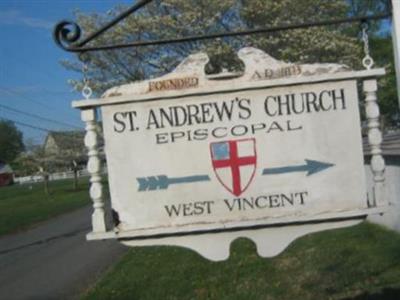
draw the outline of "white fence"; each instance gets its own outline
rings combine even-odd
[[[34,183],[39,182],[43,182],[43,179],[44,180],[42,175],[34,175],[30,176],[20,177],[15,177],[14,180],[15,183],[24,184]],[[57,180],[68,179],[74,178],[74,172],[72,171],[68,171],[64,172],[61,172],[49,174],[49,181],[53,181]],[[90,175],[86,169],[82,170],[78,170],[78,177],[87,177]],[[102,174],[107,174],[107,169],[105,166],[102,170]]]

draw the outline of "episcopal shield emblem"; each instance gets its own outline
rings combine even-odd
[[[210,143],[210,148],[213,168],[216,175],[221,184],[230,192],[237,197],[246,190],[250,184],[255,174],[257,157],[256,153],[255,138],[250,138],[248,139],[234,140]]]

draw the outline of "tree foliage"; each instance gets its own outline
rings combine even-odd
[[[392,43],[392,39],[389,37],[374,37],[371,41],[371,51],[377,65],[385,68],[387,73],[384,77],[380,79],[379,84],[378,96],[381,112],[384,119],[384,123],[385,127],[400,127],[400,116],[399,105],[397,95],[396,82],[396,78]]]
[[[131,42],[137,40],[145,40],[166,39],[175,37],[217,32],[232,29],[231,25],[236,18],[233,13],[236,0],[211,1],[207,0],[168,0],[162,1],[156,0],[142,9],[138,13],[127,18],[112,30],[100,36],[93,44],[110,44]],[[166,45],[162,47],[151,46],[138,48],[106,51],[88,53],[87,56],[90,62],[89,76],[92,87],[99,93],[112,86],[161,75],[172,70],[181,59],[194,52],[210,49],[214,52],[227,53],[235,42],[229,44],[225,41],[210,41],[206,42],[200,42]],[[95,14],[87,15],[80,12],[76,13],[77,21],[86,33],[91,32],[121,12],[126,7],[118,6],[109,12],[107,16]],[[68,68],[81,72],[82,66],[78,61],[65,61],[64,65]],[[72,85],[82,86],[81,82],[72,81]]]
[[[148,78],[156,77],[169,72],[185,57],[195,52],[204,51],[208,53],[211,62],[205,67],[207,73],[217,73],[224,69],[234,71],[244,67],[236,55],[237,50],[245,46],[252,46],[263,50],[272,56],[281,60],[304,63],[328,62],[343,63],[355,69],[360,69],[363,55],[359,24],[342,24],[337,25],[317,27],[246,36],[225,38],[195,42],[142,47],[86,53],[84,57],[89,66],[88,76],[91,86],[98,95],[110,87]],[[146,6],[91,42],[90,46],[162,39],[275,26],[280,25],[343,18],[354,15],[362,15],[382,13],[388,10],[388,2],[384,0],[279,0],[221,0],[217,1],[205,0],[155,0]],[[90,33],[123,11],[127,7],[117,6],[105,15],[76,13],[77,20],[86,35]],[[392,119],[394,103],[391,92],[381,94],[384,104],[383,112],[387,115],[387,119]],[[79,60],[62,61],[66,68],[81,72],[83,67]],[[71,80],[71,84],[78,90],[82,88],[82,80]],[[379,24],[372,21],[369,32],[379,32]],[[384,84],[392,90],[394,86],[390,77]],[[381,55],[378,48],[377,52],[376,56]]]
[[[391,5],[390,0],[348,0],[347,3],[349,6],[349,13],[352,15],[360,15],[358,16],[372,14],[384,13],[389,11]]]
[[[360,45],[356,37],[345,33],[351,27],[347,24],[337,26],[309,27],[311,28],[282,31],[279,31],[274,33],[253,38],[252,44],[256,47],[264,50],[273,56],[282,60],[307,63],[324,62],[337,62],[346,64],[355,67],[359,61],[360,51]],[[241,12],[242,17],[248,28],[272,27],[281,24],[300,24],[315,21],[344,18],[348,13],[349,8],[346,1],[320,1],[309,0],[293,1],[289,0],[273,1],[257,1],[245,0]]]
[[[234,70],[242,67],[234,53],[243,46],[256,46],[279,59],[300,62],[341,62],[356,67],[361,53],[361,48],[356,36],[345,33],[352,25],[342,25],[340,26],[320,27],[298,30],[256,35],[160,46],[152,46],[86,53],[86,58],[90,61],[88,76],[95,91],[100,93],[112,86],[161,75],[171,71],[183,58],[192,53],[205,50],[212,59],[206,71],[210,73],[217,73],[223,68]],[[90,45],[124,43],[140,40],[168,39],[170,38],[273,26],[282,24],[302,22],[316,20],[344,17],[348,12],[349,6],[346,0],[327,1],[323,0],[303,0],[299,1],[285,0],[280,1],[264,0],[223,0],[219,1],[201,0],[155,0],[135,14],[130,16],[116,26],[93,41]],[[118,6],[105,15],[76,13],[77,19],[86,35],[120,13],[125,7]],[[62,62],[67,68],[81,72],[82,66],[79,60]],[[78,89],[82,87],[82,81],[71,81]]]
[[[12,162],[18,155],[20,153],[24,150],[23,137],[21,131],[18,130],[13,122],[8,121],[0,120],[0,159],[6,162]]]

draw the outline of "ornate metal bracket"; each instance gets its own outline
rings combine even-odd
[[[88,35],[87,37],[80,41],[82,31],[78,24],[72,21],[64,20],[58,23],[55,27],[53,33],[53,37],[57,45],[58,45],[63,49],[67,51],[74,52],[82,52],[98,50],[105,50],[103,49],[94,49],[90,50],[84,48],[85,45],[96,38],[103,33],[133,13],[154,0],[141,0],[131,7],[106,24],[96,31]],[[107,46],[109,50],[110,49],[119,48],[115,45]],[[94,48],[102,48],[100,47],[91,47]]]
[[[264,33],[305,28],[340,24],[344,23],[363,22],[370,20],[376,20],[389,18],[392,16],[392,12],[387,13],[367,16],[358,16],[340,19],[325,20],[306,23],[284,24],[274,27],[240,31],[216,33],[216,34],[190,36],[170,39],[165,39],[149,41],[139,41],[123,44],[92,46],[85,46],[90,42],[127,17],[154,0],[141,0],[109,22],[97,30],[81,40],[82,31],[79,25],[72,21],[64,20],[55,25],[53,36],[56,44],[66,51],[80,53],[93,51],[119,49],[123,48],[179,43],[226,37],[240,36]]]

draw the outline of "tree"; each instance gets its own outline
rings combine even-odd
[[[46,139],[45,145],[42,150],[47,162],[47,170],[51,172],[71,170],[74,174],[74,189],[78,189],[78,172],[80,169],[80,165],[85,164],[87,160],[87,150],[84,144],[84,140],[85,132],[81,131],[60,131],[56,132],[50,132]],[[98,128],[100,128],[99,124]]]
[[[0,159],[10,163],[24,150],[23,137],[22,133],[18,130],[13,122],[9,121],[0,120]]]
[[[30,176],[38,173],[38,165],[36,160],[34,156],[34,152],[28,153],[24,152],[19,155],[18,156],[12,163],[12,167],[15,173],[15,176],[18,177]]]
[[[88,78],[94,91],[100,94],[110,87],[161,75],[171,71],[183,58],[194,52],[205,51],[209,54],[210,61],[205,70],[210,73],[217,73],[224,69],[234,71],[243,67],[235,54],[238,49],[244,46],[254,46],[281,60],[306,63],[325,62],[335,62],[346,64],[355,69],[362,69],[361,62],[363,55],[359,24],[355,23],[300,29],[239,37],[160,46],[153,46],[87,53],[85,57],[89,62]],[[337,0],[333,1],[319,0],[222,0],[218,1],[202,0],[155,0],[134,15],[129,17],[93,42],[92,45],[122,43],[131,42],[135,40],[151,40],[238,30],[275,26],[279,24],[298,23],[321,20],[343,18],[354,15],[364,15],[388,12],[388,0]],[[386,67],[389,71],[388,76],[381,80],[380,93],[383,114],[387,124],[391,126],[398,123],[399,114],[395,101],[395,87],[390,37],[381,37],[379,22],[370,22],[371,53],[379,67]],[[91,32],[126,8],[118,5],[106,15],[76,13],[78,22],[86,34]],[[79,60],[63,61],[64,66],[78,72],[82,72],[82,66]],[[82,80],[70,80],[71,84],[78,90],[82,88]]]
[[[375,37],[371,39],[371,52],[372,56],[375,60],[375,64],[381,67],[385,67],[387,73],[379,82],[380,84],[378,92],[378,98],[380,105],[381,113],[383,117],[385,128],[400,127],[400,114],[397,96],[396,78],[393,53],[392,40],[390,36],[385,36],[383,37]]]
[[[306,29],[248,36],[160,46],[153,46],[86,53],[85,57],[89,62],[88,76],[92,88],[99,94],[113,86],[161,75],[171,71],[183,58],[192,53],[205,50],[212,59],[206,70],[211,73],[219,72],[223,68],[230,70],[240,69],[241,65],[235,54],[238,49],[244,46],[255,46],[282,60],[301,62],[343,62],[355,68],[361,59],[361,44],[354,32],[354,25],[345,24],[337,26],[319,27]],[[130,16],[109,31],[97,38],[90,45],[123,43],[141,40],[168,39],[168,38],[272,26],[279,24],[302,22],[314,20],[321,20],[348,16],[351,8],[347,0],[328,1],[322,0],[304,0],[300,1],[284,0],[280,1],[268,0],[223,0],[219,1],[201,0],[155,0],[134,15]],[[76,13],[77,20],[86,34],[91,32],[122,11],[124,7],[118,6],[105,15]],[[78,72],[83,71],[80,61],[63,61],[64,66]],[[78,89],[82,89],[82,81],[72,79],[70,83]]]
[[[391,6],[390,0],[348,0],[349,10],[350,14],[355,15],[366,15],[375,13],[375,14],[388,12],[390,10],[390,6]]]
[[[356,68],[359,64],[361,51],[360,43],[357,39],[357,35],[350,34],[349,30],[353,25],[345,24],[340,25],[315,27],[275,32],[270,34],[252,38],[252,44],[256,47],[265,50],[271,55],[282,60],[306,63],[327,62],[339,62]],[[247,26],[251,28],[268,27],[272,27],[281,24],[290,24],[307,23],[311,21],[335,19],[345,18],[349,12],[349,7],[346,1],[303,0],[299,1],[286,0],[276,1],[259,1],[243,0],[243,7],[241,10],[241,15]]]
[[[400,127],[400,115],[397,97],[395,68],[394,67],[393,47],[392,39],[389,33],[382,33],[382,27],[377,20],[369,23],[369,41],[371,55],[375,62],[375,67],[385,67],[387,74],[379,80],[379,84],[378,97],[383,121],[383,125],[387,128],[396,127]],[[363,15],[384,13],[390,11],[390,1],[386,0],[348,0],[350,7],[350,14],[355,15]],[[387,20],[390,25],[391,20]]]

